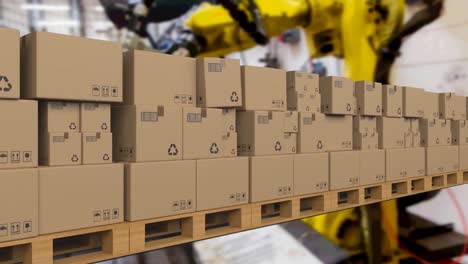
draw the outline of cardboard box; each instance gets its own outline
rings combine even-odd
[[[379,149],[396,148],[405,148],[405,132],[407,129],[407,125],[403,118],[379,117],[377,119],[377,129],[379,136]]]
[[[207,210],[238,205],[248,203],[249,199],[249,157],[234,157],[232,158],[210,159],[196,161],[196,202],[197,200],[196,209],[198,211]]]
[[[287,74],[287,106],[288,110],[306,112],[320,113],[321,109],[321,97],[319,93],[319,76],[315,74],[308,73],[296,71],[288,71]]]
[[[363,81],[359,81],[355,83],[355,95],[357,99],[357,113],[361,115],[370,116],[382,116],[382,83]]]
[[[296,133],[287,132],[294,130],[294,124],[296,112],[262,111],[237,111],[238,151],[239,155],[252,155],[256,156],[265,155],[279,155],[296,153]]]
[[[82,164],[101,164],[112,163],[112,133],[91,132],[82,133]]]
[[[0,242],[20,239],[37,236],[39,223],[38,222],[38,169],[7,169],[5,170],[0,170],[0,182],[3,187],[0,193],[0,202],[2,205],[2,212],[0,215]]]
[[[81,132],[111,132],[111,105],[102,103],[81,103],[80,110],[80,115]]]
[[[372,184],[381,183],[385,181],[385,150],[368,150],[364,151],[359,151],[359,180],[361,185],[368,185]]]
[[[286,133],[297,133],[298,131],[298,120],[299,116],[298,112],[294,111],[287,111],[285,112],[284,113],[285,116],[284,121],[284,130],[282,130]]]
[[[73,133],[66,132],[62,133],[41,133],[40,137],[39,148],[39,164],[42,166],[54,166],[75,165],[82,164],[82,138],[81,133]]]
[[[403,109],[403,116],[406,117],[422,118],[425,117],[425,112],[426,108],[425,106],[427,102],[428,96],[426,96],[425,91],[421,89],[417,88],[407,87],[402,87]]]
[[[227,110],[204,108],[187,108],[189,107],[183,109],[183,159],[195,159],[216,158],[237,156],[237,133],[230,131],[226,131],[225,128],[234,126],[234,124],[227,124],[233,120],[231,119],[232,112]]]
[[[108,102],[122,102],[122,48],[120,43],[44,32],[35,32],[23,37],[21,41],[21,67],[22,97],[34,99],[51,99]],[[158,72],[153,69],[153,73]]]
[[[360,182],[359,167],[359,151],[342,151],[338,152],[329,152],[329,167],[330,175],[329,173],[330,190],[335,190],[352,187],[359,186]]]
[[[425,149],[421,147],[419,148],[410,148],[390,149],[386,149],[385,160],[386,168],[385,173],[387,181],[392,181],[412,177],[425,176],[426,174]]]
[[[182,109],[179,107],[173,107],[153,105],[139,105],[137,106],[120,106],[112,107],[113,145],[113,156],[116,161],[139,162],[155,161],[176,160],[182,159],[182,153],[183,149],[182,142]]]
[[[358,132],[364,133],[366,132],[368,133],[377,132],[377,117],[369,116],[365,116],[359,115],[357,116],[353,116],[353,131]]]
[[[252,110],[275,111],[284,111],[287,109],[286,102],[286,74],[285,70],[251,66],[241,66],[241,75],[242,85],[243,103],[242,110]]]
[[[421,135],[421,146],[429,147],[436,146],[444,146],[451,145],[452,143],[451,120],[434,119],[428,120],[430,119],[421,119],[419,124]]]
[[[194,212],[196,207],[196,161],[192,160],[184,161],[169,161],[159,162],[131,163],[125,164],[125,221],[135,221],[192,212]]]
[[[18,168],[37,167],[38,163],[38,105],[36,101],[20,100],[0,100],[0,122],[1,126],[0,133],[0,169],[13,168]]]
[[[197,58],[197,105],[200,107],[235,107],[242,106],[242,93],[241,84],[240,61],[236,59],[212,58]]]
[[[376,132],[358,132],[354,131],[353,134],[353,150],[375,150],[379,149],[379,134]]]
[[[444,173],[458,171],[459,167],[459,146],[442,146],[440,147],[429,147],[425,148],[426,152],[426,167],[427,175],[431,175],[440,173]]]
[[[327,191],[329,190],[329,153],[313,153],[311,154],[300,154],[294,155],[294,184],[293,188],[294,192],[294,195],[303,195]]]
[[[250,176],[249,178],[250,182],[249,187],[250,185],[250,202],[258,202],[262,201],[288,197],[292,196],[294,192],[293,187],[294,179],[293,175],[294,165],[294,155],[277,155],[275,156],[264,156],[250,157]]]
[[[298,146],[298,153],[307,153],[344,150],[352,150],[353,131],[352,118],[351,116],[327,116],[320,114],[316,114],[301,112],[299,114],[299,119]]]
[[[454,145],[468,145],[468,124],[466,120],[453,120],[451,121],[452,141]]]
[[[80,132],[80,108],[79,103],[66,102],[50,101],[45,102],[39,102],[39,128],[41,132]]]
[[[18,99],[20,96],[20,33],[18,30],[6,28],[0,28],[0,37],[2,40],[2,48],[0,51],[0,56],[1,60],[0,65],[0,98],[14,99]]]
[[[411,119],[407,118],[403,118],[404,128],[403,132],[404,136],[404,147],[409,148],[409,147],[413,147],[413,141],[414,133],[412,132],[411,125]]]
[[[407,146],[405,141],[405,147],[421,147],[421,135],[419,125],[419,119],[417,118],[408,118],[410,122],[411,137],[411,141],[410,146]]]
[[[177,106],[195,106],[196,102],[196,60],[192,58],[162,54],[157,52],[134,50],[130,50],[123,53],[124,69],[124,103],[130,105],[154,105]]]
[[[383,85],[382,88],[382,116],[389,117],[402,117],[402,110],[403,96],[402,87],[393,85]]]
[[[451,119],[454,120],[466,120],[467,118],[467,108],[466,97],[464,96],[458,96],[456,95],[454,99],[455,101],[455,116]]]
[[[423,100],[425,104],[425,118],[430,119],[436,119],[440,117],[441,115],[439,104],[439,94],[437,93],[430,92],[424,91],[424,97],[422,97],[427,99]]]
[[[104,165],[93,165],[61,167],[45,167],[39,168],[39,233],[40,235],[104,225],[118,223],[123,221],[124,207],[124,181],[123,164],[106,164]]]
[[[460,145],[459,148],[459,169],[462,170],[468,170],[468,145]]]
[[[327,114],[346,115],[355,115],[356,102],[355,95],[355,85],[353,80],[341,77],[321,77],[319,82],[320,84],[320,91],[322,103],[322,112]]]

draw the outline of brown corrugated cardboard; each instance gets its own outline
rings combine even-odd
[[[212,58],[197,58],[197,105],[200,107],[233,107],[242,106],[242,99],[240,65],[240,61],[236,59]]]
[[[424,90],[418,88],[406,87],[402,87],[403,109],[403,117],[410,117],[421,118],[425,117],[425,112],[426,108],[425,106],[427,102],[427,97]]]
[[[468,145],[468,124],[466,120],[452,120],[451,125],[452,137],[452,141],[454,145]]]
[[[141,105],[137,106],[122,106],[112,107],[113,154],[113,158],[118,161],[138,162],[153,161],[176,160],[182,159],[182,109],[178,107],[172,107],[152,105]]]
[[[388,117],[402,117],[402,110],[403,96],[402,87],[393,85],[383,85],[382,88],[382,115]]]
[[[438,93],[439,98],[440,112],[440,118],[445,119],[451,119],[455,117],[456,116],[455,103],[455,93],[440,93],[439,95]]]
[[[112,163],[112,133],[92,132],[82,133],[82,164],[101,164]]]
[[[355,83],[355,95],[357,99],[357,113],[361,115],[370,116],[382,116],[382,83],[363,81],[359,81]]]
[[[377,132],[377,117],[369,116],[365,116],[360,115],[356,116],[353,116],[353,131],[360,132],[369,132],[367,133]]]
[[[187,107],[183,109],[183,159],[196,159],[213,158],[237,156],[237,133],[225,130],[226,127],[232,127],[233,124],[228,125],[227,122],[232,120],[231,116],[232,114],[221,109]]]
[[[359,177],[360,185],[367,185],[384,182],[385,180],[385,150],[369,150],[365,151],[359,151]]]
[[[419,119],[417,118],[409,118],[410,122],[411,138],[412,136],[411,143],[411,147],[421,147],[421,135],[419,125]]]
[[[0,162],[0,169],[11,168],[16,168],[37,167],[38,163],[38,105],[36,101],[20,100],[0,100],[0,122],[1,126],[0,133]]]
[[[297,133],[298,131],[298,112],[294,111],[288,111],[284,112],[285,117],[284,120],[284,132],[287,133]]]
[[[376,132],[361,132],[353,131],[353,149],[356,150],[375,150],[379,148],[378,146],[379,142],[379,134]]]
[[[460,145],[459,148],[459,169],[462,170],[468,170],[468,145]]]
[[[195,106],[196,102],[196,60],[188,57],[169,55],[149,51],[129,50],[123,54],[124,66],[124,103],[131,105],[145,105],[186,106]]]
[[[320,113],[321,109],[321,97],[319,93],[319,76],[316,74],[312,74],[303,72],[295,71],[288,71],[287,74],[287,106],[288,110],[298,111],[303,112],[307,112]]]
[[[414,135],[411,128],[411,119],[407,118],[403,118],[404,130],[403,129],[404,139],[404,147],[409,148],[409,147],[413,147],[413,137]]]
[[[41,132],[80,132],[80,109],[79,103],[65,102],[51,101],[46,102],[39,102],[39,128]]]
[[[351,116],[335,116],[300,112],[299,117],[298,148],[298,153],[308,153],[329,151],[352,150],[353,131],[352,118]]]
[[[439,118],[441,115],[439,104],[439,95],[440,94],[431,92],[425,91],[424,92],[424,96],[425,100],[421,99],[419,100],[424,101],[425,105],[425,118],[431,119],[435,118]]]
[[[295,118],[295,113],[287,118],[285,116],[289,116],[288,112],[270,111],[237,111],[238,151],[239,155],[244,155],[248,156],[253,155],[257,156],[262,155],[273,155],[292,154],[296,152],[296,134],[285,132],[294,130],[293,125]]]
[[[356,104],[354,82],[353,80],[341,77],[321,77],[319,82],[320,84],[320,89],[322,108],[322,112],[327,114],[348,115],[354,115],[355,113]]]
[[[131,163],[125,164],[125,220],[130,221],[135,221],[184,213],[194,212],[196,207],[196,161],[191,160],[185,161],[169,161],[161,162]]]
[[[335,190],[357,186],[360,184],[359,177],[359,151],[342,151],[338,152],[329,152],[329,172],[330,170],[329,178],[330,190]]]
[[[294,155],[277,155],[275,156],[266,156],[250,157],[250,173],[249,178],[250,182],[249,187],[250,185],[250,202],[256,202],[281,198],[289,197],[293,195],[293,170],[294,164],[293,163]]]
[[[422,176],[426,176],[425,152],[425,148],[419,147],[421,148],[410,148],[390,149],[386,149],[385,160],[386,168],[385,173],[387,181],[399,180],[404,178]]]
[[[300,154],[294,155],[294,195],[304,195],[319,192],[329,191],[329,153],[313,153],[311,154]]]
[[[456,95],[454,99],[455,101],[455,116],[451,119],[456,120],[466,120],[467,118],[467,110],[466,97],[464,96],[460,96]]]
[[[81,132],[111,132],[111,105],[102,103],[81,103],[80,110],[80,118]]]
[[[43,166],[54,166],[73,165],[82,164],[82,140],[81,133],[71,133],[67,132],[61,133],[55,132],[57,133],[41,133],[40,137],[39,146],[39,164]]]
[[[116,223],[123,221],[124,205],[124,185],[123,164],[106,164],[104,165],[93,165],[61,167],[43,167],[39,169],[39,235],[91,227]]]
[[[0,37],[2,41],[2,47],[0,51],[0,56],[1,60],[0,67],[0,98],[14,99],[18,99],[20,96],[20,33],[18,30],[6,28],[0,28]]]
[[[2,212],[0,215],[0,242],[37,236],[39,223],[38,222],[38,169],[8,169],[6,170],[0,170],[0,182],[3,187],[0,193],[0,202],[2,205]]]
[[[21,48],[21,66],[22,96],[29,98],[94,101],[107,102],[122,102],[122,49],[120,43],[76,37],[45,32],[35,32],[22,37]],[[153,73],[158,71],[152,69]]]
[[[403,118],[379,117],[377,119],[377,129],[379,136],[379,149],[396,148],[403,148],[405,145],[405,132],[407,127]]]
[[[249,157],[235,157],[233,158],[209,159],[196,161],[196,209],[197,211],[206,210],[237,205],[248,203],[249,199]]]
[[[421,119],[419,124],[421,135],[421,146],[429,147],[436,146],[444,146],[451,145],[452,143],[451,120],[435,119]]]
[[[426,167],[427,175],[431,175],[439,173],[444,173],[449,172],[458,171],[459,167],[459,146],[442,146],[440,147],[429,147],[425,148],[426,154]]]
[[[284,111],[287,109],[286,104],[286,74],[285,70],[251,66],[241,66],[241,74],[243,98],[243,103],[242,110],[247,110]]]

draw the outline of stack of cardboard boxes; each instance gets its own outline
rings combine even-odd
[[[248,158],[237,157],[236,113],[234,108],[242,105],[243,98],[240,82],[240,64],[238,60],[222,59],[196,59],[166,55],[150,52],[132,50],[124,53],[124,70],[125,98],[124,105],[114,107],[112,111],[112,119],[114,135],[114,159],[125,162],[125,184],[126,220],[133,221],[243,204],[248,202]]]
[[[38,136],[38,107],[36,101],[24,100],[19,100],[20,94],[20,35],[18,31],[10,29],[0,28],[0,37],[2,41],[2,47],[0,51],[0,119],[1,126],[0,131],[0,180],[2,188],[0,192],[1,211],[0,216],[0,242],[36,236],[38,232]]]
[[[21,40],[21,93],[23,98],[39,100],[39,180],[39,230],[40,235],[114,223],[123,222],[123,164],[112,164],[112,135],[110,131],[110,102],[122,102],[122,69],[121,46],[117,43],[88,39],[42,32],[25,35]]]

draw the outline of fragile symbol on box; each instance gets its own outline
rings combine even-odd
[[[32,232],[32,222],[30,221],[27,221],[23,222],[23,231],[24,233],[28,233]]]
[[[16,223],[11,223],[10,228],[11,235],[16,235],[21,233],[21,227],[19,222],[14,222]]]
[[[8,224],[0,224],[0,237],[7,236],[8,236]]]
[[[101,213],[101,211],[94,211],[93,214],[93,221],[96,222],[101,222],[101,216],[102,218]]]
[[[119,210],[118,208],[114,208],[112,211],[112,219],[118,219],[119,217]]]
[[[10,80],[6,77],[8,76],[0,76],[0,91],[7,92],[9,92],[13,87],[9,81]]]

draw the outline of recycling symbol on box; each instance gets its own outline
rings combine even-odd
[[[232,92],[232,94],[230,98],[231,102],[238,102],[239,98],[236,92]]]
[[[108,127],[106,123],[102,123],[101,128],[103,130],[107,130],[108,128]]]
[[[380,105],[379,104],[376,108],[377,113],[380,113],[381,111]]]
[[[13,88],[7,77],[8,76],[0,76],[0,91],[9,92]]]
[[[317,145],[317,149],[322,149],[323,147],[322,141],[318,141]]]
[[[69,129],[74,130],[78,127],[76,125],[74,122],[70,123],[69,128]]]
[[[351,105],[348,103],[346,107],[346,109],[349,113],[351,110]]]
[[[397,113],[400,115],[402,112],[400,106],[397,110]]]
[[[275,145],[275,151],[281,151],[282,147],[280,142],[278,140]]]
[[[73,155],[71,159],[72,162],[78,162],[79,159],[77,155]]]
[[[212,143],[211,147],[210,148],[210,153],[213,154],[217,154],[219,151],[219,149],[216,143]]]
[[[176,145],[174,144],[170,144],[170,146],[168,150],[168,155],[170,156],[174,156],[178,155],[178,150]]]
[[[108,154],[104,154],[103,156],[103,160],[106,161],[107,161],[111,158],[110,157]]]
[[[439,144],[440,140],[439,142],[439,138],[436,139],[436,144]]]

